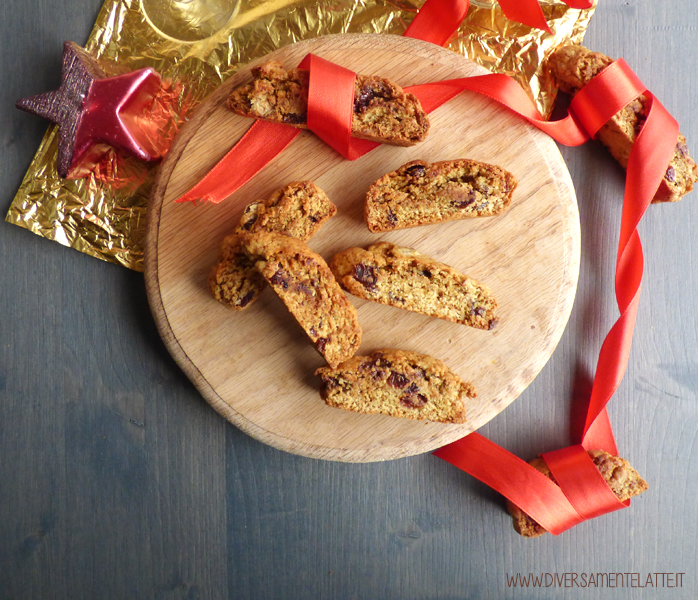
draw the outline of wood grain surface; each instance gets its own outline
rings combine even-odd
[[[312,459],[277,450],[246,435],[213,410],[168,353],[153,322],[142,275],[89,257],[6,223],[0,223],[0,592],[1,600],[298,600],[694,600],[698,595],[698,276],[698,190],[674,205],[651,206],[640,227],[646,269],[628,372],[608,407],[619,449],[651,486],[630,507],[580,525],[560,535],[524,540],[514,532],[502,498],[477,480],[428,453],[397,460],[357,464]],[[569,425],[575,398],[585,399],[603,338],[617,316],[613,280],[625,174],[599,143],[561,149],[576,189],[581,225],[581,265],[576,297],[566,329],[550,360],[519,398],[478,431],[524,459],[576,442]],[[85,42],[103,0],[26,0],[0,3],[0,207],[6,212],[45,131],[46,123],[13,107],[17,99],[59,87],[63,41]],[[679,122],[692,155],[698,154],[698,127],[694,74],[698,72],[698,21],[694,0],[601,0],[584,39],[588,47],[625,60]],[[684,573],[682,587],[574,587],[570,574],[590,573]],[[380,13],[385,24],[394,5],[358,2],[346,28],[357,32]],[[507,581],[518,573],[567,575],[568,586],[515,588]],[[293,35],[314,35],[323,6],[311,11]],[[190,3],[141,0],[145,3],[185,7]],[[274,3],[260,2],[260,13]]]
[[[291,452],[317,458],[357,462],[392,459],[432,450],[478,429],[512,402],[535,377],[552,353],[564,329],[573,301],[579,266],[580,236],[576,200],[571,180],[555,142],[488,99],[472,93],[461,94],[432,113],[428,140],[410,149],[384,145],[356,161],[347,161],[308,131],[232,197],[217,205],[178,204],[174,202],[212,168],[251,125],[251,120],[231,113],[224,103],[233,88],[251,79],[249,66],[227,81],[192,117],[161,168],[150,204],[145,276],[155,320],[173,356],[209,402],[231,422],[263,442]],[[384,347],[406,349],[440,358],[465,380],[475,384],[478,398],[466,401],[467,424],[451,425],[352,413],[328,407],[319,398],[319,380],[312,375],[324,362],[278,298],[270,291],[244,312],[235,312],[214,301],[207,287],[207,277],[217,257],[220,241],[238,224],[243,207],[293,180],[312,179],[338,207],[338,212],[308,244],[326,259],[345,248],[387,241],[410,247],[452,266],[487,284],[498,299],[500,324],[494,331],[484,331],[353,298],[364,334],[359,355]],[[365,194],[372,181],[413,159],[432,161],[467,158],[498,164],[513,173],[519,181],[510,209],[501,216],[453,222],[371,235],[362,219]],[[404,86],[486,73],[484,69],[455,53],[410,38],[354,34],[324,37],[289,46],[257,62],[278,59],[291,68],[310,52],[363,74],[379,74]]]

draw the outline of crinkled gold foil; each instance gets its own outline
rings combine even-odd
[[[423,1],[337,0],[330,2],[298,0],[106,0],[85,48],[100,59],[109,75],[151,66],[160,73],[165,84],[148,117],[158,128],[160,147],[167,147],[195,106],[237,68],[282,46],[321,35],[351,32],[402,34]],[[87,179],[61,179],[56,172],[57,130],[53,125],[47,132],[27,172],[5,220],[87,254],[137,270],[143,270],[143,244],[146,208],[156,165],[143,163],[110,151]],[[550,113],[556,89],[541,71],[542,60],[558,45],[568,41],[581,42],[594,8],[574,11],[559,1],[549,0],[540,2],[553,35],[506,20],[495,1],[471,0],[469,13],[448,47],[469,57],[494,72],[510,74],[527,90],[545,116]],[[35,94],[45,90],[27,90]]]

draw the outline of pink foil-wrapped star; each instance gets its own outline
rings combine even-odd
[[[62,67],[62,81],[58,90],[23,99],[16,103],[17,107],[50,120],[59,126],[57,170],[62,177],[83,177],[88,174],[98,159],[111,147],[117,148],[144,161],[150,161],[161,157],[159,151],[138,124],[138,118],[160,89],[161,81],[159,74],[150,67],[118,76],[108,78],[97,62],[83,48],[72,42],[65,42]]]

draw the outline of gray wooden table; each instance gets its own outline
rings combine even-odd
[[[379,464],[338,464],[290,455],[260,444],[224,421],[204,402],[167,353],[154,327],[140,274],[92,258],[5,223],[0,224],[0,600],[163,598],[241,599],[332,598],[371,599],[698,598],[698,396],[696,239],[698,190],[676,205],[652,206],[640,228],[646,255],[645,279],[630,365],[609,409],[621,452],[652,485],[630,508],[583,524],[559,536],[525,540],[514,533],[500,495],[431,454]],[[566,332],[548,365],[515,403],[481,430],[484,435],[524,458],[569,445],[570,400],[593,372],[602,339],[616,316],[612,279],[625,175],[599,144],[591,143],[577,149],[562,149],[577,190],[582,230],[582,264],[577,298]],[[4,215],[45,130],[45,122],[14,109],[15,99],[58,87],[62,41],[85,42],[102,0],[6,0],[0,4],[0,206]],[[586,36],[586,45],[615,57],[622,55],[679,122],[694,156],[698,154],[697,84],[698,64],[698,17],[694,1],[602,0]],[[572,587],[512,588],[506,581],[517,574],[556,574]],[[638,573],[614,578],[615,589],[574,587],[584,573]],[[683,573],[680,580],[660,575],[653,578],[661,587],[640,588],[650,573]]]

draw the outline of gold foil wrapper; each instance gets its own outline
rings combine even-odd
[[[164,152],[197,104],[241,66],[287,44],[327,34],[350,33],[403,34],[423,1],[338,0],[321,2],[304,0],[106,0],[85,48],[101,61],[107,74],[113,75],[151,66],[163,76],[163,89],[146,116],[157,135],[155,142]],[[56,172],[57,128],[50,126],[26,174],[5,219],[45,237],[105,260],[143,271],[143,242],[147,204],[157,164],[145,163],[110,150],[85,179],[61,179]],[[557,91],[541,69],[544,58],[557,46],[570,41],[580,43],[595,8],[575,11],[559,1],[544,0],[540,3],[553,34],[529,28],[505,19],[496,1],[472,0],[468,15],[448,46],[490,70],[512,76],[527,90],[543,115],[550,115]]]

